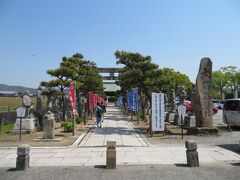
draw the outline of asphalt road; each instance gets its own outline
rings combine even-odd
[[[24,171],[15,171],[12,169],[0,169],[0,180],[66,180],[73,180],[78,179],[85,180],[120,180],[124,179],[133,180],[152,180],[156,179],[167,180],[196,180],[200,179],[213,180],[238,180],[240,175],[240,170],[239,166],[235,166],[228,164],[219,165],[203,166],[196,168],[192,168],[179,164],[180,165],[154,166],[119,166],[114,170],[105,169],[104,167],[97,167],[93,168],[87,167],[34,167],[28,169]]]

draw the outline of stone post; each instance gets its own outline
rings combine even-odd
[[[176,98],[175,95],[175,90],[173,89],[172,88],[169,96],[169,97],[170,112],[176,112],[175,99]]]
[[[48,111],[45,115],[43,119],[43,139],[53,139],[55,138],[54,129],[55,120],[54,119],[54,114],[52,112]]]
[[[116,145],[116,141],[107,141],[107,145],[106,160],[106,168],[109,169],[116,169],[116,147],[115,149]]]
[[[199,163],[198,152],[196,151],[197,149],[197,143],[193,141],[189,140],[188,140],[186,141],[185,142],[185,146],[187,150],[186,149],[187,165],[190,167],[199,167]]]
[[[18,156],[16,162],[16,170],[24,170],[28,168],[29,166],[30,156],[29,154],[30,150],[30,146],[27,144],[24,144],[20,145],[17,149],[17,154]]]

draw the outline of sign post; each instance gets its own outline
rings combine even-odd
[[[17,117],[20,118],[20,130],[19,137],[19,141],[21,141],[22,127],[22,118],[24,118],[26,114],[26,109],[24,107],[20,107],[16,109]]]
[[[178,112],[179,116],[181,119],[181,134],[183,140],[183,118],[185,117],[186,113],[186,106],[184,105],[179,105],[178,108]]]
[[[151,133],[156,131],[160,131],[164,132],[165,131],[164,116],[164,94],[162,93],[152,93],[152,108],[151,125]]]

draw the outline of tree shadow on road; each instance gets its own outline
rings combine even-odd
[[[240,144],[221,144],[223,145],[218,145],[218,146],[227,150],[229,150],[238,154],[240,154]]]

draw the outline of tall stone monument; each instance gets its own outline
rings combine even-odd
[[[36,110],[38,114],[38,117],[40,128],[43,128],[43,124],[42,120],[43,114],[43,108],[42,104],[43,100],[41,88],[39,87],[38,91],[37,89],[36,97],[37,99]]]
[[[30,110],[33,109],[33,103],[30,97],[29,92],[30,91],[26,91],[23,97],[22,98],[22,106],[26,108],[26,116],[29,117],[30,115]]]
[[[212,107],[212,94],[211,90],[212,76],[212,63],[211,59],[206,57],[206,58],[201,59],[199,70],[196,81],[196,87],[194,107],[196,119],[196,123],[197,127],[205,127],[212,128],[213,126]]]
[[[40,87],[37,91],[36,95],[37,101],[36,109],[38,113],[42,115],[43,111],[42,113],[43,109],[42,105],[43,99],[41,90]]]
[[[171,89],[171,91],[169,95],[169,99],[167,100],[169,100],[170,110],[168,111],[172,112],[176,112],[175,99],[175,90],[173,89]]]

